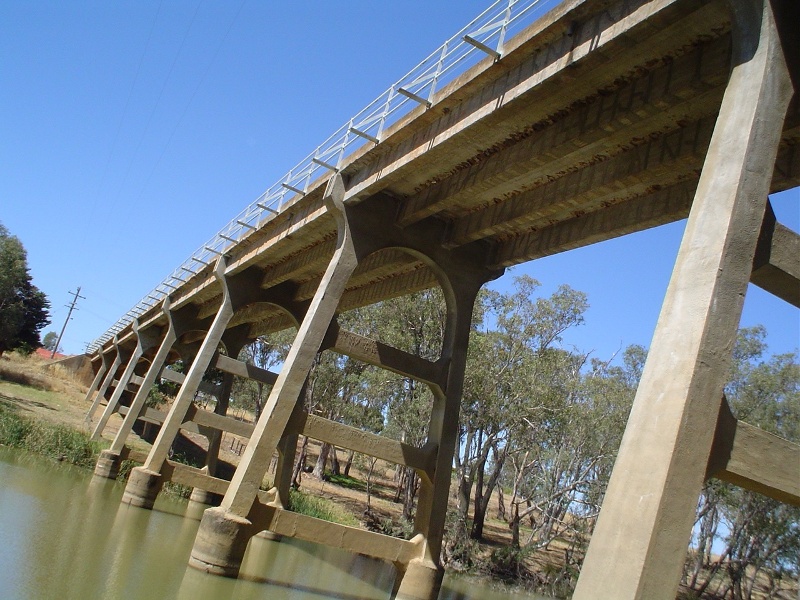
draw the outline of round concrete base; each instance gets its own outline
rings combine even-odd
[[[263,538],[264,539],[275,542],[280,542],[283,538],[283,536],[268,530],[263,530],[257,533],[255,537]]]
[[[189,566],[212,574],[230,577],[237,577],[249,539],[253,536],[252,525],[249,520],[227,512],[221,507],[207,509],[203,514],[189,561]]]
[[[135,506],[150,509],[153,507],[156,498],[163,484],[161,474],[141,467],[136,467],[131,472],[121,502]]]
[[[220,504],[222,497],[218,494],[198,488],[193,488],[189,501],[210,506],[217,506]]]
[[[398,578],[402,578],[393,598],[397,600],[436,600],[439,594],[445,569],[423,561],[415,560],[409,563],[404,574],[398,572]]]
[[[122,460],[120,455],[109,450],[103,450],[100,454],[94,470],[94,475],[100,477],[111,479],[116,479],[119,471]]]

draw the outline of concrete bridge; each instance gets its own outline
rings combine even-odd
[[[517,3],[504,4],[492,18],[455,39],[485,57],[447,82],[428,70],[389,91],[385,108],[350,121],[343,143],[318,148],[307,165],[278,184],[280,204],[267,192],[95,344],[92,413],[105,404],[94,434],[99,436],[115,410],[125,415],[122,427],[96,467],[98,476],[114,477],[137,417],[163,424],[144,465],[132,471],[123,502],[150,508],[166,479],[193,485],[196,500],[222,499],[204,513],[189,564],[212,573],[235,577],[249,539],[261,529],[334,545],[395,563],[398,573],[394,594],[400,598],[436,598],[441,580],[440,554],[472,307],[479,288],[513,265],[688,217],[688,223],[619,455],[574,598],[655,598],[674,599],[692,527],[695,507],[704,479],[714,476],[794,504],[800,503],[800,448],[735,420],[722,393],[748,281],[800,307],[800,237],[775,221],[767,196],[800,184],[798,5],[792,0],[567,0],[514,36],[504,36]],[[417,469],[422,481],[414,538],[406,541],[315,520],[284,510],[298,433]],[[298,400],[317,351],[337,352],[428,384],[435,399],[426,446],[413,447],[306,414]],[[337,313],[433,286],[440,286],[449,307],[442,357],[431,362],[344,330],[336,322]],[[263,371],[234,360],[243,345],[261,335],[297,326],[295,341],[279,373]],[[234,374],[273,385],[261,419],[252,427],[224,415]],[[179,358],[191,363],[168,415],[147,414],[143,400],[165,366]],[[168,450],[181,427],[205,433],[210,441],[207,467],[199,470],[168,461]],[[250,438],[232,482],[215,476],[216,449],[223,430]],[[226,372],[215,414],[195,408],[191,401],[211,365]],[[280,457],[275,488],[265,493],[258,488],[276,449]],[[417,107],[392,121],[388,116],[400,96]]]

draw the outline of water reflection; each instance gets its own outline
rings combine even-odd
[[[211,576],[186,566],[199,523],[196,518],[183,518],[187,511],[196,510],[184,502],[162,496],[151,511],[119,504],[124,487],[116,482],[92,478],[90,473],[68,466],[0,449],[0,599],[101,599],[149,600],[153,598],[176,598],[180,600],[277,600],[290,599],[387,600],[394,580],[394,567],[381,561],[296,540],[271,541],[260,537],[253,538],[245,555],[240,578],[235,580]],[[447,579],[439,600],[507,600],[511,595],[485,589],[470,583]]]

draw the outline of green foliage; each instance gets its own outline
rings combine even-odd
[[[354,517],[329,500],[301,492],[302,491],[292,489],[290,492],[288,509],[301,514],[323,520],[349,526],[357,527],[359,523]]]
[[[31,283],[25,250],[18,238],[9,234],[7,229],[0,223],[0,356],[5,350],[20,349],[28,354],[42,345],[39,336],[40,330],[49,323],[49,302],[43,292]]]
[[[189,498],[193,490],[192,487],[170,481],[165,481],[163,488],[164,492],[177,497],[182,498]]]
[[[58,335],[54,331],[50,331],[45,334],[42,340],[42,345],[46,350],[52,351],[56,349],[56,344],[58,341]]]
[[[0,444],[27,450],[56,460],[63,461],[82,467],[93,467],[95,463],[100,450],[100,445],[90,440],[87,434],[62,425],[58,425],[33,421],[17,414],[15,411],[0,405]]]
[[[492,550],[486,565],[488,571],[492,576],[504,581],[519,581],[530,577],[525,564],[526,554],[524,550],[508,546],[501,546]]]
[[[167,403],[168,399],[167,395],[161,391],[158,385],[154,385],[149,392],[145,402],[146,407],[151,408],[157,408]]]
[[[270,370],[283,362],[290,347],[294,330],[289,330],[257,338],[242,348],[237,359],[262,369]],[[232,397],[235,399],[235,404],[239,407],[252,412],[257,420],[272,387],[257,380],[235,377]]]
[[[349,476],[333,474],[328,474],[327,479],[330,482],[344,488],[365,492],[366,490],[366,483],[362,481]]]

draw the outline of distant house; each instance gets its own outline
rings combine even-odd
[[[38,348],[35,352],[36,355],[41,358],[50,359],[51,357],[52,351],[44,348]],[[66,355],[56,352],[53,358],[54,360],[58,360],[63,359],[68,357]]]

